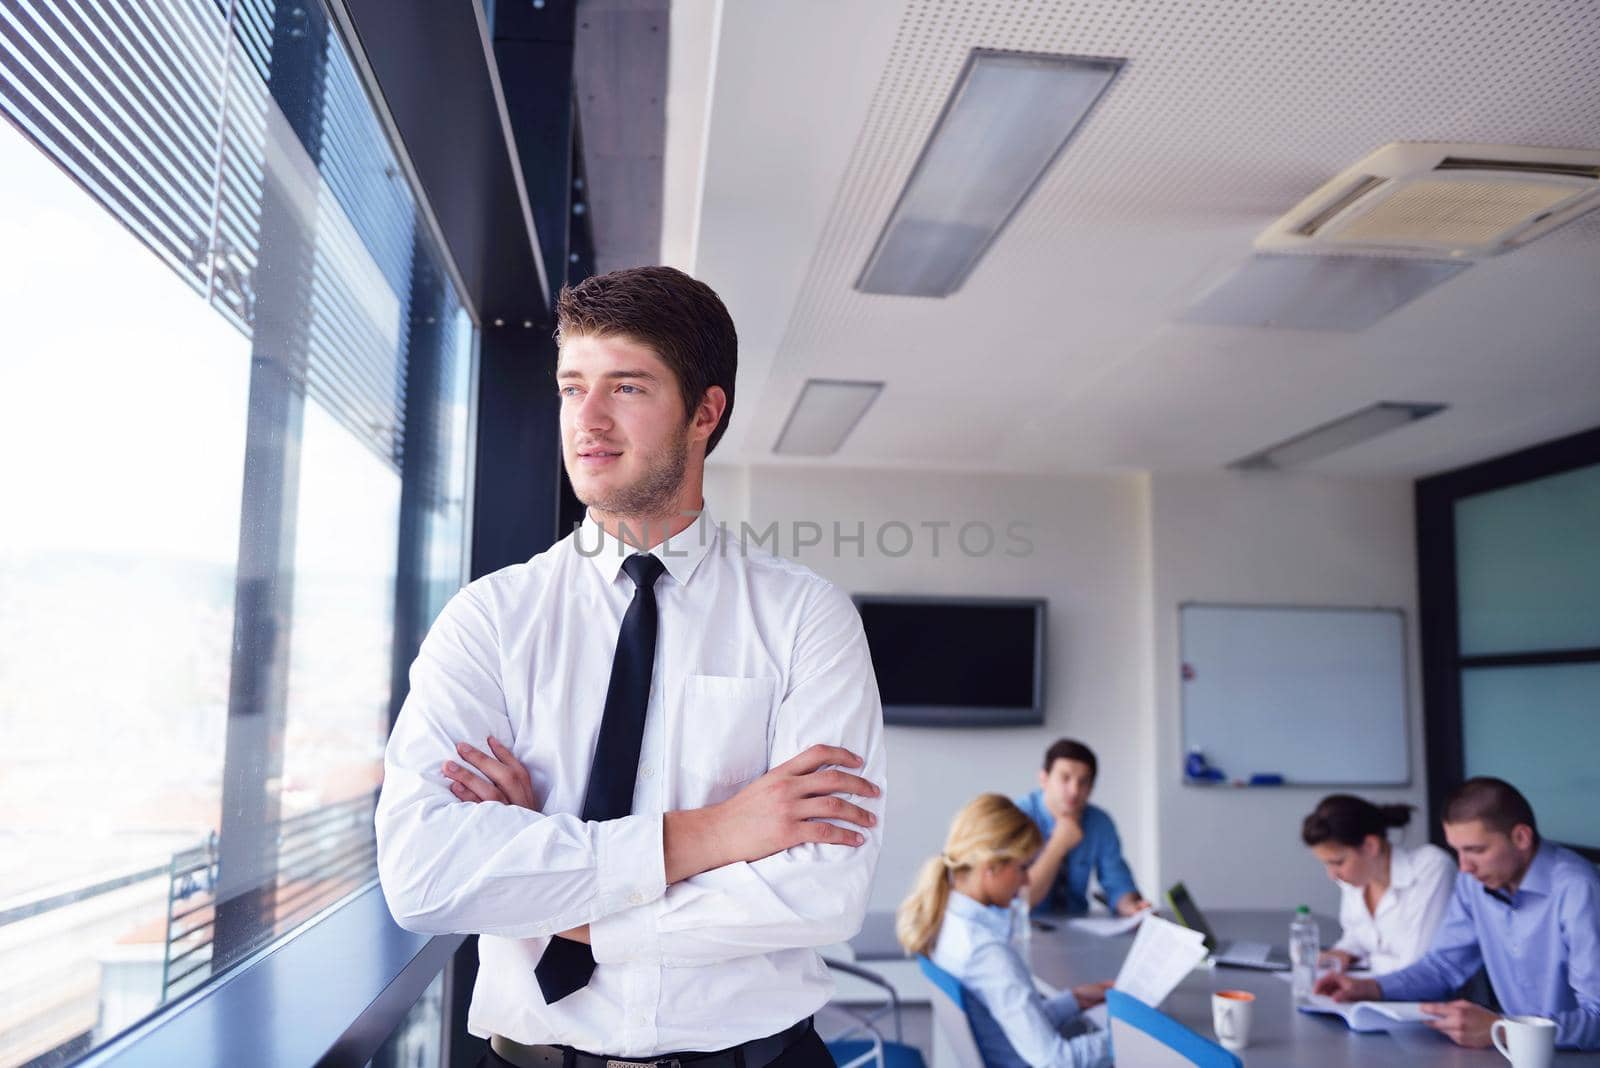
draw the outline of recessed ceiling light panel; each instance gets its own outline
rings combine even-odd
[[[1314,428],[1228,465],[1231,469],[1247,471],[1280,470],[1300,466],[1444,410],[1444,404],[1401,402],[1380,402]]]
[[[1363,330],[1397,309],[1472,266],[1468,261],[1341,255],[1310,256],[1256,255],[1247,259],[1180,314],[1183,321],[1213,325],[1352,332]]]
[[[956,291],[1077,129],[1122,65],[1122,60],[973,50],[855,287],[864,293],[941,297]]]
[[[805,384],[774,446],[774,452],[787,455],[822,456],[835,453],[882,391],[883,382],[818,379],[810,379]]]

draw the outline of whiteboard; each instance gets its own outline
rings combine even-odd
[[[1281,775],[1287,785],[1409,785],[1404,613],[1397,609],[1286,607],[1191,603],[1179,606],[1184,760],[1197,747],[1231,782],[1260,773]]]

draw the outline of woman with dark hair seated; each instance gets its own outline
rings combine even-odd
[[[1322,958],[1344,970],[1359,965],[1384,973],[1412,964],[1428,950],[1450,897],[1457,867],[1448,853],[1431,843],[1409,848],[1389,842],[1388,829],[1404,827],[1410,821],[1412,806],[1403,804],[1377,805],[1352,795],[1338,794],[1325,797],[1303,823],[1301,836],[1341,889],[1341,938]]]

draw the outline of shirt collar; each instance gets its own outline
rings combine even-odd
[[[657,557],[679,585],[686,585],[718,536],[718,527],[707,509],[703,508],[694,523],[647,551]],[[586,513],[584,520],[575,533],[575,546],[580,554],[589,558],[607,583],[614,583],[626,558],[642,551],[610,535]]]
[[[1532,893],[1542,895],[1549,895],[1551,888],[1551,873],[1556,861],[1554,847],[1548,842],[1541,842],[1530,865],[1518,887],[1518,893]]]
[[[1395,844],[1391,850],[1389,883],[1391,887],[1408,887],[1414,883],[1418,875],[1413,857],[1414,851]]]
[[[1518,898],[1525,894],[1548,896],[1550,892],[1551,870],[1555,863],[1554,847],[1548,842],[1542,842],[1516,890],[1513,894],[1483,886],[1483,893],[1515,909]]]
[[[1011,931],[1011,915],[1009,910],[996,906],[983,905],[974,899],[958,891],[951,889],[947,906],[948,911],[1002,939],[1009,938]]]

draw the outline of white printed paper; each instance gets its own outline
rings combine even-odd
[[[1152,1007],[1157,1007],[1170,993],[1206,956],[1203,934],[1151,915],[1143,921],[1114,983],[1114,987]]]

